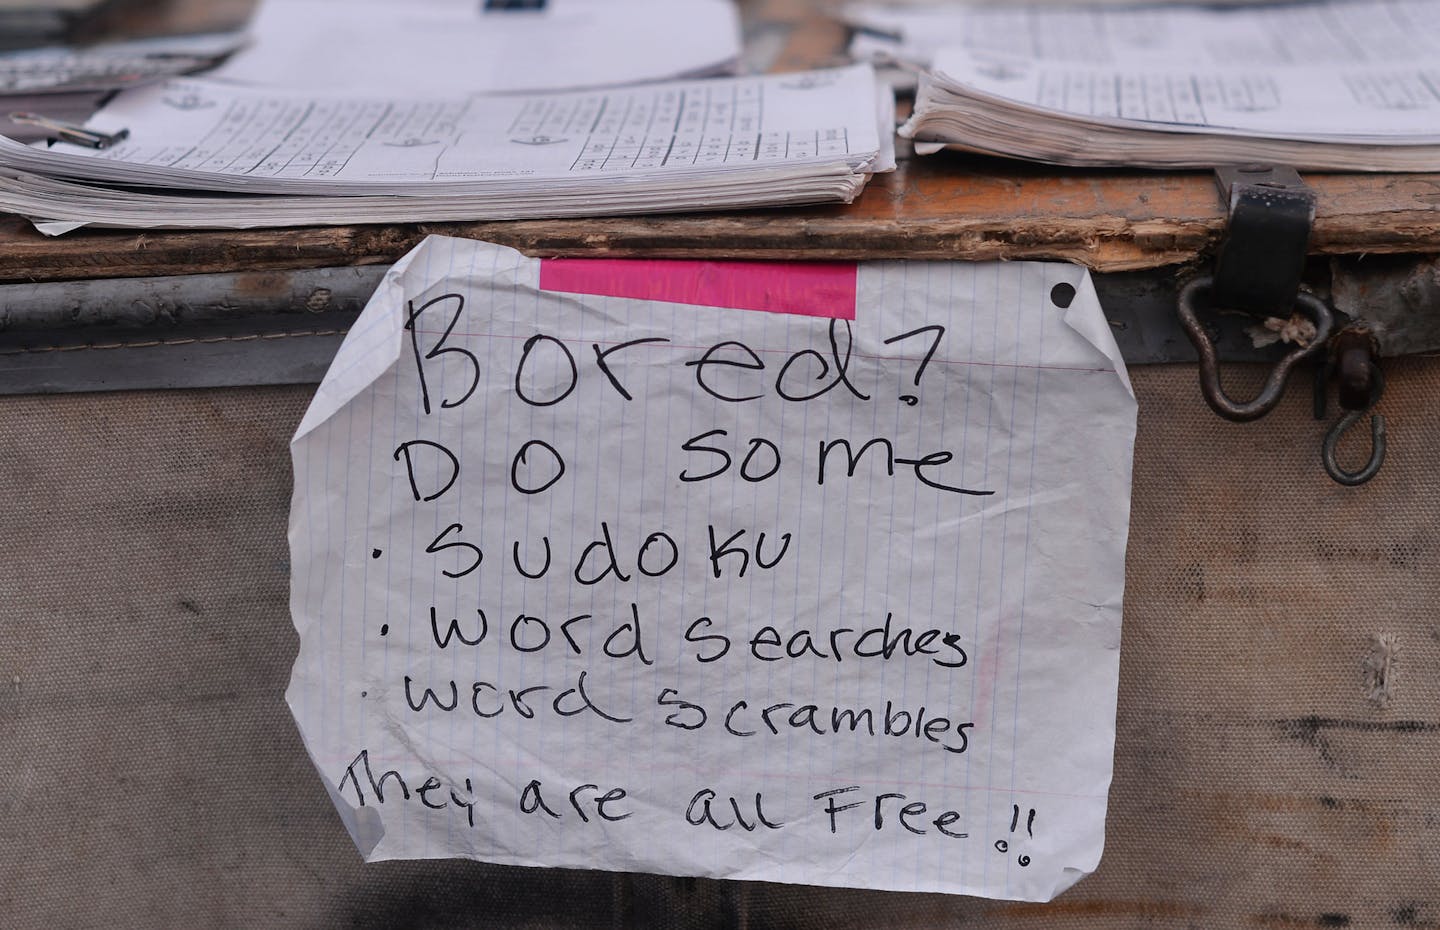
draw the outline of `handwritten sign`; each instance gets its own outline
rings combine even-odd
[[[928,263],[812,266],[538,261],[497,245],[431,237],[393,268],[347,338],[293,441],[292,612],[302,642],[288,697],[312,757],[356,843],[368,859],[462,856],[509,864],[581,867],[1048,900],[1099,862],[1112,755],[1135,400],[1086,272],[1064,265]]]

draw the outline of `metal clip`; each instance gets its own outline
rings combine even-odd
[[[1371,422],[1372,449],[1368,461],[1359,471],[1349,472],[1339,464],[1337,456],[1338,443],[1345,433],[1378,404],[1384,389],[1384,377],[1376,358],[1375,344],[1370,333],[1362,329],[1353,328],[1342,331],[1335,337],[1333,349],[1334,359],[1325,369],[1338,373],[1341,407],[1347,411],[1327,433],[1322,446],[1322,461],[1329,476],[1338,483],[1347,486],[1358,486],[1374,478],[1383,464],[1386,452],[1386,424],[1383,415],[1373,415]],[[1317,415],[1324,417],[1325,394],[1322,384],[1317,395]]]
[[[122,129],[114,133],[105,133],[80,126],[55,120],[31,112],[13,112],[8,115],[11,122],[34,126],[47,130],[54,139],[99,150],[107,149],[129,137],[129,129]]]
[[[1259,418],[1270,412],[1280,401],[1290,373],[1297,364],[1320,350],[1329,337],[1333,319],[1328,307],[1316,297],[1303,292],[1296,293],[1293,305],[1307,314],[1316,327],[1316,333],[1309,345],[1297,347],[1277,362],[1258,395],[1248,402],[1237,402],[1226,394],[1220,380],[1218,353],[1196,312],[1197,301],[1212,294],[1214,278],[1204,276],[1191,281],[1180,292],[1178,304],[1178,315],[1183,328],[1199,355],[1201,389],[1207,403],[1218,415],[1236,422],[1248,422]]]
[[[1215,171],[1216,182],[1227,211],[1226,230],[1216,259],[1214,298],[1220,305],[1262,316],[1279,314],[1289,307],[1301,284],[1316,207],[1316,196],[1293,168],[1278,166],[1219,167]]]

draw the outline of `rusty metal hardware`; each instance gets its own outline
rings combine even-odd
[[[1239,402],[1229,397],[1222,386],[1216,349],[1198,316],[1196,305],[1212,294],[1214,279],[1206,276],[1194,279],[1181,290],[1178,303],[1178,314],[1182,326],[1199,355],[1201,389],[1207,403],[1220,416],[1236,422],[1248,422],[1259,418],[1270,412],[1279,403],[1290,373],[1298,363],[1320,351],[1329,337],[1333,319],[1328,307],[1319,299],[1301,291],[1295,295],[1293,306],[1307,315],[1316,327],[1315,337],[1308,345],[1299,346],[1288,353],[1275,364],[1259,393],[1251,401]]]
[[[1378,367],[1373,360],[1373,353],[1368,346],[1361,348],[1347,348],[1340,351],[1338,357],[1337,373],[1340,406],[1346,411],[1363,410],[1372,405],[1376,379],[1380,377]],[[1349,336],[1349,331],[1339,335]]]
[[[1214,178],[1227,211],[1227,224],[1215,264],[1214,298],[1220,305],[1258,315],[1283,316],[1299,290],[1316,210],[1316,196],[1292,167],[1256,165],[1216,168]]]
[[[1371,422],[1372,450],[1369,460],[1359,471],[1350,472],[1338,463],[1336,449],[1341,436],[1364,416],[1365,411],[1349,411],[1328,431],[1322,446],[1322,460],[1329,476],[1338,483],[1347,486],[1356,486],[1364,484],[1376,476],[1383,464],[1386,452],[1386,426],[1384,417],[1378,414],[1373,416]]]
[[[1347,486],[1358,486],[1374,478],[1383,464],[1386,452],[1386,424],[1383,416],[1376,414],[1371,417],[1372,450],[1368,460],[1362,468],[1354,472],[1345,469],[1337,459],[1338,443],[1343,435],[1378,404],[1384,389],[1384,377],[1377,360],[1378,355],[1373,336],[1364,328],[1351,328],[1338,333],[1331,344],[1330,356],[1317,391],[1317,416],[1323,419],[1325,398],[1324,382],[1332,372],[1338,381],[1340,406],[1346,411],[1327,433],[1322,446],[1322,461],[1329,476],[1338,483]]]
[[[1327,345],[1326,362],[1316,370],[1314,419],[1322,420],[1327,416],[1328,384],[1332,379],[1337,382],[1339,390],[1339,405],[1345,411],[1364,410],[1371,406],[1379,349],[1375,334],[1366,323],[1353,323],[1331,336]]]

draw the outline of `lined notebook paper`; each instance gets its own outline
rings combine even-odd
[[[313,760],[356,844],[368,859],[463,856],[504,864],[589,868],[1047,900],[1098,865],[1111,771],[1135,400],[1086,271],[1069,265],[924,263],[806,265],[533,260],[499,245],[431,237],[394,267],[348,336],[292,442],[296,482],[291,516],[292,612],[302,645],[287,695]]]

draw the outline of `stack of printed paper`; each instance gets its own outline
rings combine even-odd
[[[1197,167],[1254,162],[1279,163],[1307,169],[1415,171],[1440,170],[1440,3],[1435,0],[1334,0],[1330,2],[1222,9],[1185,7],[1067,10],[1046,8],[931,11],[886,14],[906,37],[898,45],[898,58],[930,62],[920,84],[913,116],[901,131],[925,153],[943,146],[1069,165],[1130,165],[1150,167]],[[928,37],[944,32],[957,42],[938,47]]]
[[[504,96],[384,99],[278,92],[197,80],[176,80],[122,94],[87,125],[102,132],[130,131],[124,142],[99,151],[66,143],[36,149],[0,137],[0,209],[32,217],[49,233],[84,224],[136,227],[259,227],[353,223],[556,217],[690,211],[853,200],[872,173],[893,168],[893,100],[865,65],[817,72],[654,84],[615,90]]]
[[[547,0],[543,3],[466,0],[264,0],[249,27],[250,44],[215,73],[217,77],[256,85],[358,94],[439,96],[469,93],[581,88],[731,73],[741,54],[740,21],[732,0]]]

